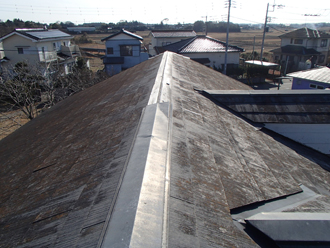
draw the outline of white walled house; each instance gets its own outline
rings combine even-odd
[[[68,74],[75,63],[77,57],[82,55],[81,54],[78,46],[71,43],[73,36],[56,29],[37,28],[35,29],[16,29],[12,32],[2,37],[0,40],[3,44],[4,55],[8,61],[5,65],[12,68],[17,62],[25,62],[32,64],[40,65],[46,70],[52,70],[51,66],[55,65],[58,69],[59,65],[64,73]]]
[[[157,52],[155,49],[155,47],[165,46],[176,42],[190,38],[195,37],[196,35],[195,31],[191,30],[154,30],[150,32],[149,36],[151,36],[151,45],[149,48],[149,54],[153,56],[157,54]]]
[[[330,54],[329,50],[330,46],[330,34],[316,30],[310,29],[305,27],[279,36],[281,40],[281,47],[277,49],[272,50],[274,58],[274,61],[278,63],[287,68],[287,72],[291,72],[301,70],[309,69],[314,67],[314,64],[321,65],[326,65],[328,58]]]
[[[223,70],[225,62],[226,43],[208,36],[203,35],[199,35],[194,37],[164,46],[156,47],[155,49],[158,54],[167,51],[171,51],[182,55],[190,58],[200,63],[213,68]],[[239,66],[240,53],[244,51],[244,49],[236,46],[228,45],[227,64],[227,68],[234,68]]]

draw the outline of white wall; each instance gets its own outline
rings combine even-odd
[[[330,155],[330,124],[287,124],[265,123],[265,127],[271,130],[289,138],[312,148],[326,154]]]
[[[182,55],[187,57],[194,58],[209,58],[211,67],[215,66],[217,67],[221,67],[221,65],[225,63],[225,52],[219,53],[211,52],[209,53],[200,53],[182,54]],[[230,64],[239,64],[239,52],[235,53],[228,53],[227,59],[227,63]]]

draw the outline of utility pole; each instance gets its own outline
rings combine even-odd
[[[229,30],[229,26],[230,16],[231,0],[229,0],[228,3],[228,11],[227,24],[227,28],[226,43],[225,59],[225,61],[223,73],[224,74],[226,75],[227,69],[227,62],[228,50],[228,46]]]
[[[206,15],[207,16],[202,16],[202,18],[205,18],[205,34],[206,36],[208,31],[207,26],[207,22],[208,16]],[[213,17],[212,15],[211,18]]]
[[[266,30],[268,15],[269,2],[268,4],[267,2],[267,7],[265,21],[263,33],[262,45],[261,50],[260,57],[260,61],[262,61],[263,55],[264,42]]]
[[[267,27],[269,5],[269,3],[267,3],[267,7],[265,21],[263,33],[262,46],[261,48],[260,61],[262,61],[263,53],[264,43],[265,35]],[[282,9],[284,6],[285,8],[285,6],[281,4],[279,5],[275,4],[275,0],[274,0],[274,4],[272,5],[273,9],[271,12],[274,12],[275,11],[275,7],[279,8],[277,9]]]

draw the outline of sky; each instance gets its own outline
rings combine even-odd
[[[198,20],[206,21],[206,15],[208,21],[227,21],[228,7],[228,0],[206,0],[198,1],[178,0],[156,1],[144,0],[146,1],[128,0],[123,1],[99,0],[55,0],[14,0],[10,1],[0,0],[0,20],[4,21],[18,18],[24,21],[32,21],[44,23],[53,23],[58,21],[63,22],[70,21],[76,24],[88,23],[93,22],[116,23],[123,20],[132,21],[139,21],[145,23],[159,23],[162,21],[169,24],[186,23],[193,23]],[[293,23],[311,23],[326,22],[330,23],[330,0],[316,0],[312,1],[296,0],[278,0],[274,1],[260,0],[232,0],[232,7],[230,10],[230,21],[234,23],[241,23],[264,24],[266,15],[267,3],[269,2],[268,22],[273,23],[280,23],[284,24]]]

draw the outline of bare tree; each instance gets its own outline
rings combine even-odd
[[[2,76],[4,79],[0,86],[1,101],[2,105],[6,105],[8,108],[8,110],[19,109],[25,114],[28,119],[34,119],[38,113],[36,107],[36,103],[40,102],[41,98],[40,89],[40,84],[44,79],[38,70],[31,70],[28,65],[24,61],[16,64],[12,70],[5,70]]]
[[[23,124],[17,116],[10,111],[19,110],[30,120],[34,118],[41,112],[65,98],[89,87],[107,78],[107,74],[103,72],[94,73],[86,67],[85,61],[80,57],[76,63],[72,65],[70,74],[65,75],[63,68],[55,64],[47,68],[35,65],[31,66],[24,62],[17,63],[14,67],[10,69],[6,68],[0,76],[0,122],[8,124],[4,127],[0,124],[0,130],[11,130],[13,126],[19,126]]]

